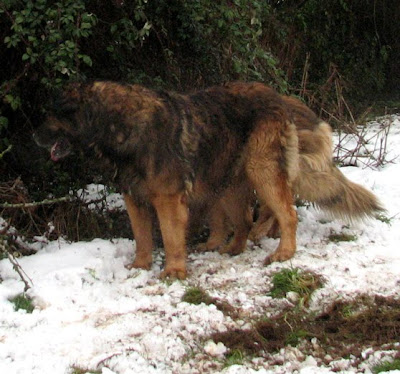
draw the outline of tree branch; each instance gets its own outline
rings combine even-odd
[[[62,197],[53,199],[45,199],[42,201],[38,202],[22,203],[12,204],[8,203],[4,203],[0,204],[0,208],[5,208],[9,209],[9,208],[13,209],[28,208],[40,206],[45,205],[49,205],[62,202],[67,202],[73,200],[73,196],[66,196]]]

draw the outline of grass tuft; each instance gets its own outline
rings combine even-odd
[[[68,374],[101,374],[102,372],[102,370],[90,370],[82,367],[76,366],[72,366],[69,371]]]
[[[374,217],[378,220],[389,225],[391,225],[393,217],[388,217],[383,214],[378,214]]]
[[[302,329],[300,329],[291,332],[287,334],[285,341],[285,344],[288,345],[295,347],[297,346],[302,339],[309,338],[310,336],[310,334],[306,331]]]
[[[322,286],[321,278],[313,273],[303,271],[297,268],[291,268],[289,269],[283,269],[274,275],[272,280],[273,286],[270,292],[270,296],[274,298],[284,298],[290,292],[295,292],[299,297],[300,304],[307,305],[311,296],[314,291]]]
[[[226,354],[225,367],[227,367],[235,365],[242,365],[244,361],[245,357],[245,353],[242,350],[238,349],[232,349],[231,351]]]
[[[191,287],[187,289],[182,297],[182,301],[185,302],[196,305],[203,303],[207,305],[211,304],[213,303],[213,299],[207,294],[207,292],[202,289],[198,287]]]
[[[386,361],[379,364],[378,364],[372,368],[372,372],[375,374],[381,373],[382,372],[386,372],[394,370],[400,370],[400,359],[396,359],[392,361]]]
[[[206,291],[199,287],[189,287],[185,292],[181,300],[188,303],[196,305],[203,303],[207,305],[213,304],[222,312],[226,315],[230,316],[233,318],[237,317],[238,311],[234,307],[227,302],[223,300],[209,296]]]
[[[18,295],[10,300],[11,303],[14,304],[14,308],[16,311],[20,310],[24,310],[28,313],[32,313],[34,309],[33,302],[32,304],[32,299],[27,296],[25,293]]]
[[[328,236],[328,240],[335,243],[341,242],[345,242],[356,241],[358,236],[349,234],[341,233],[333,233]]]

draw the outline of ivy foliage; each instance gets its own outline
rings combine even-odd
[[[8,48],[18,48],[21,54],[21,61],[28,63],[33,69],[37,66],[43,75],[40,80],[44,85],[60,84],[62,75],[75,76],[79,73],[80,63],[92,65],[91,59],[88,54],[82,52],[79,43],[81,39],[90,37],[92,30],[97,23],[96,16],[85,11],[85,1],[68,0],[60,2],[50,2],[46,0],[25,1],[22,7],[17,7],[12,11],[4,10],[12,24],[10,29],[11,33],[3,39]]]

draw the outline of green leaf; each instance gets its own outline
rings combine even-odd
[[[92,26],[90,23],[86,22],[82,22],[81,27],[83,29],[90,29]]]
[[[0,129],[4,129],[8,127],[8,118],[3,116],[0,116]]]
[[[14,21],[16,24],[19,24],[24,22],[24,18],[20,15],[16,16],[16,17]]]
[[[83,62],[89,66],[92,66],[92,58],[91,60],[90,56],[86,55],[83,55],[82,58]]]

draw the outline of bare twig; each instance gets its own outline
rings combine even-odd
[[[5,154],[11,151],[12,147],[12,145],[9,145],[4,151],[0,153],[0,159],[2,159]]]
[[[66,196],[62,197],[53,199],[45,199],[39,202],[21,203],[16,204],[4,203],[0,204],[0,208],[14,208],[12,209],[28,208],[40,206],[45,205],[49,205],[62,202],[67,202],[73,200],[73,196]]]
[[[1,230],[0,231],[0,253],[1,253],[5,254],[10,262],[13,266],[13,269],[17,272],[21,279],[24,284],[24,292],[26,292],[33,284],[32,280],[29,277],[19,264],[16,258],[12,252],[6,247],[8,247],[7,240],[2,237],[7,234],[9,230],[9,226],[7,226]]]
[[[388,152],[387,147],[389,134],[392,123],[391,121],[384,125],[381,129],[367,139],[367,133],[365,128],[360,131],[356,130],[350,126],[344,136],[339,135],[339,142],[335,150],[336,155],[336,160],[342,163],[346,160],[346,163],[352,165],[358,162],[362,163],[365,167],[375,168],[394,161],[394,159],[390,160],[387,159]],[[356,140],[356,145],[352,148],[348,148],[343,144],[348,136],[354,136]],[[373,149],[367,147],[374,142]]]
[[[9,260],[13,266],[13,269],[17,272],[21,279],[24,284],[24,292],[28,291],[30,289],[33,284],[32,280],[29,277],[19,264],[14,255],[6,250],[4,244],[0,242],[0,251],[4,252],[6,253]]]

